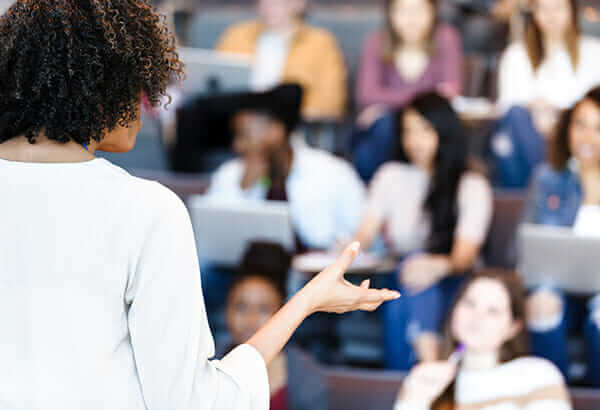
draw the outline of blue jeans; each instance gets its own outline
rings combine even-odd
[[[399,144],[394,113],[388,113],[374,123],[369,129],[365,130],[354,129],[350,138],[351,144],[352,161],[361,177],[365,181],[369,181],[374,175],[379,167],[384,163],[395,159]]]
[[[500,119],[493,132],[490,142],[490,151],[495,169],[495,185],[506,188],[525,188],[528,184],[532,171],[545,160],[546,144],[544,138],[536,129],[529,111],[522,107],[513,107]]]
[[[567,346],[569,333],[579,332],[583,329],[584,342],[586,347],[587,379],[592,385],[600,387],[600,319],[594,319],[594,312],[600,311],[600,306],[592,306],[585,299],[563,295],[556,291],[561,297],[563,301],[562,321],[555,327],[546,331],[535,331],[530,329],[531,350],[533,354],[547,359],[553,362],[567,379],[569,363]]]
[[[390,288],[396,288],[402,293],[403,297],[397,300],[386,303],[383,307],[385,364],[388,369],[409,370],[417,361],[417,357],[412,345],[413,340],[422,332],[440,333],[448,312],[464,279],[462,276],[453,276],[447,277],[424,291],[417,294],[411,294],[401,286],[398,286],[397,275],[393,275],[393,283]]]

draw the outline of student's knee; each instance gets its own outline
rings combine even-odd
[[[518,121],[529,120],[531,115],[528,109],[522,106],[512,106],[506,113],[503,119],[509,121]]]
[[[528,326],[534,331],[547,331],[555,328],[561,323],[564,312],[564,304],[560,295],[552,290],[545,289],[535,291],[528,297],[526,306],[527,310],[527,316]]]
[[[588,321],[593,332],[599,335],[600,339],[600,294],[590,300],[588,307],[589,307],[589,314]],[[599,338],[598,342],[600,342]]]

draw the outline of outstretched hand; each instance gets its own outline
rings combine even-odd
[[[255,347],[262,356],[267,364],[278,354],[301,323],[308,315],[318,312],[342,313],[355,310],[374,310],[384,302],[400,297],[400,293],[386,289],[380,290],[370,289],[368,279],[359,286],[355,286],[345,280],[344,274],[354,260],[358,253],[360,246],[357,242],[347,247],[335,263],[317,275],[272,317],[247,343]]]
[[[365,279],[360,286],[353,285],[344,278],[344,274],[351,265],[359,252],[360,244],[356,242],[347,247],[335,263],[314,277],[302,291],[306,293],[309,299],[310,313],[319,312],[343,313],[355,310],[361,310],[372,311],[378,308],[383,302],[396,299],[401,295],[397,292],[386,289],[378,290],[370,288],[370,281]]]

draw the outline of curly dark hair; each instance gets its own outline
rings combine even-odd
[[[157,13],[146,0],[17,0],[0,19],[0,143],[23,134],[34,144],[37,136],[42,132],[50,139],[65,143],[71,141],[88,144],[93,140],[100,141],[106,131],[112,131],[117,125],[125,126],[136,118],[142,92],[152,106],[160,106],[170,81],[182,78],[183,66],[177,55],[174,36],[168,30],[165,17]]]

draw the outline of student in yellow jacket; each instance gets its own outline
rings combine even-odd
[[[334,119],[342,116],[345,112],[347,93],[347,75],[343,55],[334,36],[325,30],[308,25],[303,20],[308,0],[257,0],[258,20],[236,24],[226,30],[216,46],[219,51],[238,53],[251,56],[253,60],[252,88],[259,90],[269,89],[281,83],[298,83],[304,88],[303,117],[310,119]]]

